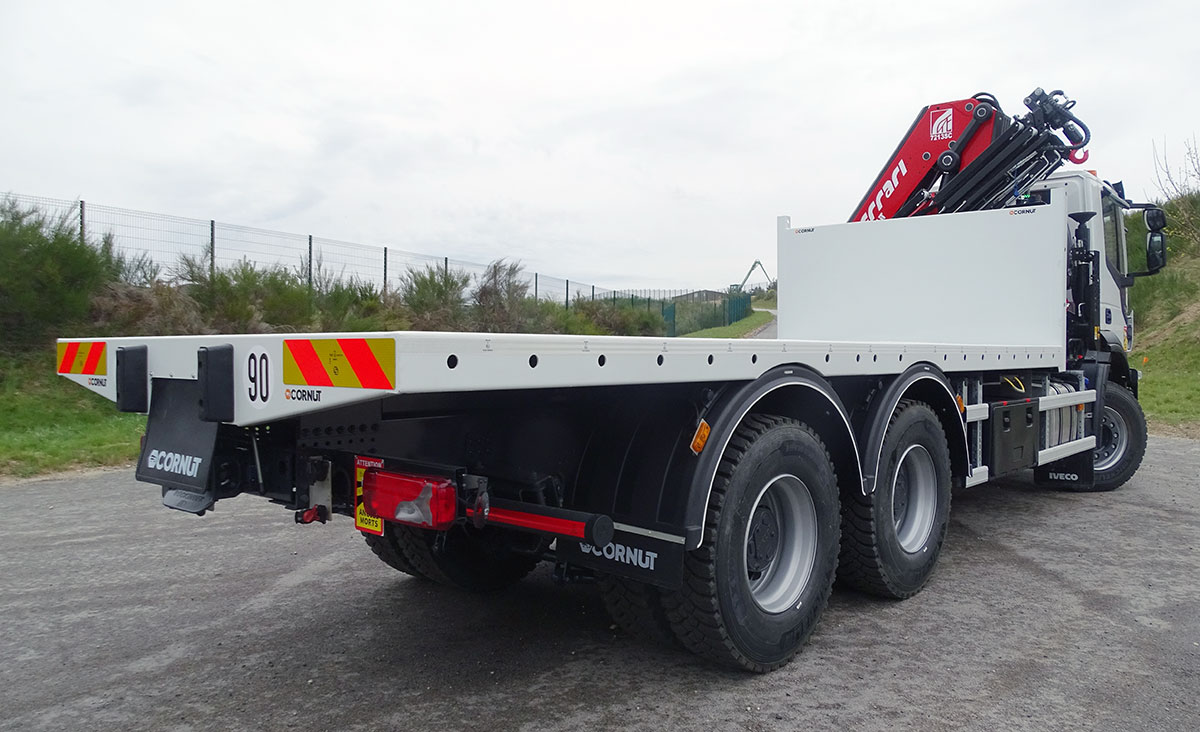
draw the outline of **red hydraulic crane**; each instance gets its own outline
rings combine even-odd
[[[852,222],[931,214],[999,208],[1026,192],[1032,184],[1045,178],[1067,159],[1082,164],[1088,155],[1081,150],[1090,140],[1090,131],[1071,111],[1075,103],[1067,99],[1060,89],[1046,94],[1040,87],[1023,100],[1030,113],[1018,118],[1005,115],[993,95],[981,93],[967,99],[927,106],[921,112],[850,218]],[[1056,130],[1067,138],[1064,142]]]

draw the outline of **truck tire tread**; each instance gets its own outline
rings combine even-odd
[[[905,599],[918,593],[922,587],[902,587],[889,579],[884,560],[880,553],[878,530],[874,517],[874,494],[864,495],[856,486],[842,493],[842,534],[838,573],[839,583],[857,590],[882,597],[897,599]],[[930,409],[925,403],[909,399],[904,399],[899,402],[888,422],[888,430],[911,409]],[[936,423],[936,416],[930,411],[930,416]],[[880,472],[885,470],[881,463]]]
[[[605,607],[613,621],[623,630],[634,638],[664,645],[679,646],[662,604],[660,589],[652,585],[607,574],[600,579],[599,586]]]
[[[437,532],[411,527],[402,527],[405,531],[397,532],[397,544],[407,561],[418,574],[439,583],[472,592],[491,592],[500,590],[521,580],[535,568],[539,561],[539,557],[473,544],[465,529],[455,527],[445,536],[443,545],[438,546]]]
[[[772,663],[759,663],[745,656],[730,636],[718,605],[715,568],[717,528],[724,507],[727,488],[735,470],[755,440],[772,428],[789,423],[809,433],[829,460],[828,449],[811,428],[793,419],[771,415],[749,414],[734,433],[718,466],[706,514],[705,526],[701,546],[685,555],[683,585],[676,591],[662,593],[662,605],[675,636],[684,647],[696,654],[718,663],[761,673],[769,672],[788,663],[798,650],[799,646],[785,658]],[[819,605],[799,634],[806,640],[828,603],[836,570],[835,560],[824,576],[814,576],[811,581],[823,583],[824,589],[820,594]]]
[[[429,578],[425,575],[419,572],[405,554],[396,535],[407,528],[390,524],[385,524],[385,535],[363,534],[365,541],[375,555],[387,565],[403,573],[423,579]]]

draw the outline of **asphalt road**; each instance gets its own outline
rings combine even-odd
[[[1020,729],[1193,730],[1200,728],[1200,519],[1196,505],[1200,442],[1154,437],[1142,472],[1116,494],[1063,494],[1014,479],[955,493],[949,540],[940,567],[923,593],[906,602],[885,602],[839,590],[806,651],[788,666],[764,677],[717,669],[683,652],[643,645],[611,627],[593,585],[554,586],[547,570],[496,596],[471,596],[403,576],[373,558],[346,518],[326,526],[297,526],[288,512],[251,497],[228,501],[202,519],[159,508],[156,488],[132,481],[129,471],[95,473],[0,485],[0,729],[644,729]]]
[[[761,308],[754,308],[757,310],[763,310],[772,314],[774,318],[758,332],[754,333],[751,337],[758,339],[776,339],[778,336],[778,311],[776,310]]]

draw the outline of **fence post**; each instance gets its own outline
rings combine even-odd
[[[79,225],[80,239],[81,244],[86,244],[85,206],[85,202],[81,199],[79,203],[79,217],[80,221]]]
[[[595,285],[592,285],[591,290],[591,300],[594,301],[595,299]]]
[[[566,285],[565,289],[566,293],[564,297],[565,303],[564,307],[569,310],[569,293],[570,283],[569,279],[565,280]]]
[[[313,237],[310,233],[308,236],[308,251],[307,274],[307,282],[310,295],[313,287]]]
[[[388,250],[385,245],[383,248],[383,279],[382,294],[386,296],[388,287]]]
[[[444,273],[447,278],[449,273],[448,262],[448,257],[444,257]]]
[[[538,298],[538,273],[534,272],[534,299],[537,300]]]
[[[215,220],[210,220],[210,237],[209,248],[210,270],[210,286],[215,277]]]

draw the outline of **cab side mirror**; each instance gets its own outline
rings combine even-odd
[[[1162,269],[1166,264],[1166,247],[1165,236],[1161,230],[1152,230],[1147,234],[1146,255],[1147,269],[1149,274],[1155,273]],[[1162,209],[1157,209],[1160,213]]]
[[[1161,208],[1154,207],[1143,210],[1144,222],[1148,231],[1153,232],[1161,232],[1165,228],[1167,224],[1165,212]]]

